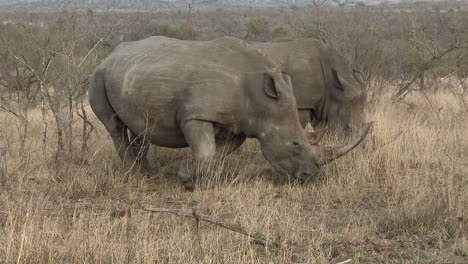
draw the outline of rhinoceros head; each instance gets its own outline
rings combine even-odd
[[[358,71],[339,54],[337,61],[333,63],[328,80],[332,81],[329,85],[330,93],[330,101],[328,102],[328,115],[327,113],[328,122],[333,126],[337,125],[341,128],[343,128],[345,132],[349,133],[362,128],[365,123],[365,118],[364,109],[366,101],[366,95],[365,82],[362,73]]]
[[[263,155],[269,162],[275,171],[280,174],[286,176],[296,179],[305,179],[315,175],[318,171],[320,166],[325,164],[347,153],[359,144],[365,137],[370,127],[370,124],[361,136],[355,139],[347,145],[338,147],[328,147],[317,145],[324,131],[320,130],[313,132],[306,132],[300,124],[297,112],[297,108],[291,85],[291,81],[289,75],[284,73],[280,74],[272,72],[264,74],[263,79],[263,94],[257,94],[256,104],[262,107],[254,107],[253,116],[257,116],[256,122],[249,122],[257,138],[260,142]]]

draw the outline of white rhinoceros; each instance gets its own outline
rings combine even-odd
[[[90,79],[89,98],[92,109],[110,134],[121,159],[129,166],[134,166],[146,171],[150,169],[146,157],[149,143],[159,146],[174,148],[191,147],[194,161],[188,170],[186,165],[179,171],[179,175],[186,177],[192,173],[200,162],[212,159],[219,154],[227,154],[238,148],[247,137],[258,139],[264,156],[269,162],[275,171],[285,176],[302,179],[316,174],[320,166],[350,151],[364,139],[368,130],[349,144],[341,147],[326,147],[309,144],[317,142],[321,132],[312,133],[304,131],[300,124],[295,100],[288,75],[281,72],[274,62],[262,53],[240,40],[233,38],[223,38],[210,41],[185,41],[162,37],[153,37],[143,40],[121,44],[98,67]]]
[[[364,110],[367,94],[364,79],[361,73],[352,66],[347,59],[331,47],[318,40],[307,38],[303,38],[288,42],[272,43],[250,42],[252,46],[259,49],[277,63],[281,70],[290,74],[301,123],[304,127],[309,122],[314,125],[321,123],[327,124],[332,127],[338,127],[347,132],[361,128],[365,123],[365,115]]]

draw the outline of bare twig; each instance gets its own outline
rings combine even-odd
[[[84,61],[86,61],[86,60],[89,56],[101,43],[104,39],[102,37],[88,52],[86,55],[81,61],[78,65],[77,68],[80,68]]]
[[[336,264],[344,264],[352,262],[352,259],[350,259],[343,261]]]
[[[404,99],[404,98],[411,90],[409,89],[411,86],[421,75],[425,71],[431,68],[433,63],[439,61],[445,56],[451,52],[460,48],[460,47],[455,45],[445,50],[439,54],[438,55],[433,51],[426,45],[420,42],[414,40],[410,40],[408,41],[422,45],[431,52],[432,58],[429,59],[420,64],[415,72],[411,81],[406,84],[400,88],[400,89],[395,96],[395,99],[400,99],[398,100]]]
[[[434,49],[430,48],[429,46],[424,43],[414,39],[406,39],[409,41],[415,44],[417,44],[423,47],[427,50],[428,50],[429,54],[430,52],[432,56],[435,56],[436,55]]]
[[[6,48],[7,52],[15,59],[21,64],[30,70],[35,76],[40,77],[36,72],[26,61],[22,59],[18,56],[11,50],[9,46],[6,42],[6,41],[1,38],[0,39],[0,40],[5,48]]]
[[[76,111],[77,115],[81,118],[83,122],[82,127],[82,143],[81,150],[83,154],[88,148],[87,143],[93,131],[96,131],[94,126],[87,116],[87,113],[84,106],[83,100],[81,99],[79,105],[75,103]]]
[[[440,115],[439,113],[442,108],[437,109],[432,103],[427,95],[424,91],[421,91],[421,92],[428,103],[431,109],[432,109],[439,119],[440,119]]]
[[[329,0],[311,0],[311,1],[313,5],[316,9],[319,8],[320,8],[325,5],[328,1]]]
[[[194,0],[191,0],[189,4],[188,5],[188,11],[187,15],[186,24],[188,32],[188,37],[191,41],[193,38],[193,30],[191,22],[191,18],[192,12],[194,5]]]
[[[464,66],[459,67],[455,70],[448,74],[442,77],[440,77],[440,80],[443,80],[448,78],[452,76],[458,72],[460,72],[458,71],[462,69],[466,66],[462,65]]]
[[[143,209],[143,211],[151,213],[170,213],[175,215],[195,218],[198,221],[204,221],[227,229],[247,236],[251,238],[254,243],[268,247],[275,248],[279,248],[281,244],[277,241],[269,239],[263,234],[258,232],[252,232],[242,226],[237,224],[227,223],[217,218],[211,216],[198,213],[195,209],[191,208],[183,209],[154,208],[149,208],[147,209]]]

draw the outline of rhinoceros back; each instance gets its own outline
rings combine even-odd
[[[105,81],[105,87],[109,101],[119,118],[135,133],[140,133],[151,130],[152,143],[161,145],[161,140],[173,137],[174,145],[178,145],[176,141],[183,137],[180,128],[181,118],[207,120],[217,122],[227,125],[233,125],[239,118],[239,110],[243,95],[240,80],[243,73],[258,71],[271,71],[277,66],[260,52],[247,46],[243,41],[233,38],[224,38],[211,41],[185,41],[172,39],[164,37],[152,37],[147,39],[139,41],[124,43],[120,46],[107,58],[99,66],[96,73],[102,75]]]

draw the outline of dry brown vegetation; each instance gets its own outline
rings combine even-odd
[[[2,57],[0,84],[0,263],[330,263],[337,263],[351,259],[351,263],[468,263],[468,86],[466,75],[466,20],[461,19],[460,12],[426,11],[425,16],[382,10],[386,16],[378,23],[373,20],[377,11],[358,9],[345,11],[339,20],[332,12],[342,11],[317,9],[325,18],[294,15],[295,10],[195,13],[192,24],[188,24],[186,14],[101,14],[66,12],[55,14],[4,14],[0,47]],[[190,150],[151,148],[151,163],[161,170],[153,179],[130,173],[123,169],[108,135],[87,106],[84,81],[93,68],[118,42],[158,34],[184,38],[207,39],[222,35],[244,36],[248,39],[278,40],[308,35],[321,37],[344,53],[367,74],[370,94],[367,116],[376,123],[365,144],[344,157],[324,167],[316,178],[302,185],[278,179],[272,175],[255,140],[250,140],[227,158],[206,166],[199,189],[194,192],[185,192],[175,177],[178,166],[190,160]],[[253,244],[246,236],[210,224],[171,214],[146,212],[145,208],[188,208],[261,233],[281,244],[278,249]],[[330,133],[323,144],[332,144],[345,141],[343,137]],[[374,25],[374,34],[366,37],[360,26],[367,23]],[[348,30],[361,35],[343,34],[339,23],[349,25]],[[297,19],[294,23],[280,24],[288,17]],[[411,22],[415,26],[398,27],[397,23]],[[439,59],[433,59],[455,46],[454,50]],[[407,90],[398,99],[394,96],[407,85]],[[444,25],[453,29],[449,32],[441,31]],[[363,47],[367,53],[362,53],[355,47]],[[441,28],[433,29],[430,24],[438,24]],[[421,84],[421,71],[425,81]]]
[[[94,263],[98,262],[229,263],[249,262],[300,263],[335,263],[349,259],[356,263],[466,263],[468,254],[468,191],[468,140],[466,136],[468,117],[452,94],[438,93],[429,97],[440,111],[434,112],[422,96],[410,95],[408,101],[418,107],[392,103],[388,98],[379,99],[379,103],[369,110],[369,119],[376,121],[375,127],[365,146],[323,168],[317,179],[303,185],[279,183],[272,177],[255,141],[251,140],[235,153],[205,173],[204,184],[209,189],[187,192],[173,178],[178,166],[190,157],[188,150],[152,149],[152,160],[163,170],[153,179],[127,173],[121,167],[111,141],[100,125],[91,138],[89,154],[61,161],[58,172],[51,158],[41,155],[40,111],[31,112],[31,128],[26,142],[27,152],[18,153],[18,134],[15,130],[16,120],[2,113],[2,149],[0,184],[0,255],[4,263]],[[200,212],[261,232],[281,243],[280,249],[271,249],[249,243],[246,237],[203,222],[197,227],[195,220],[171,215],[145,213],[143,208],[188,208],[196,208]],[[332,144],[337,141],[330,135],[326,142]],[[399,131],[404,132],[394,140]]]

